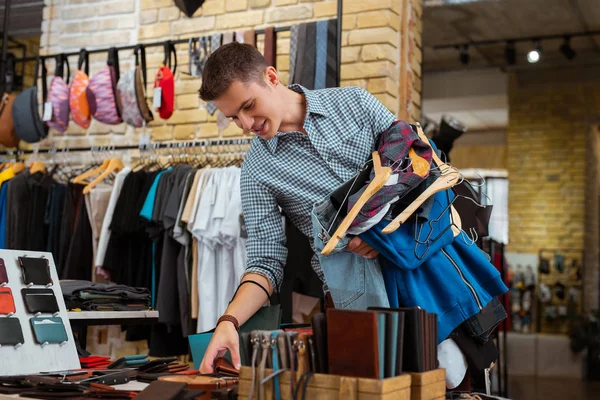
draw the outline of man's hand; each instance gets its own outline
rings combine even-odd
[[[234,325],[230,322],[224,321],[217,326],[200,366],[200,374],[209,374],[214,372],[213,369],[214,360],[219,357],[225,354],[226,350],[230,351],[233,365],[239,370],[241,366],[239,348],[239,337]]]
[[[354,237],[349,243],[346,249],[351,252],[359,255],[368,259],[372,259],[376,257],[379,253],[368,244],[358,237]]]

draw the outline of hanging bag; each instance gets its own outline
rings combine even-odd
[[[91,114],[94,118],[100,122],[111,125],[116,125],[122,123],[121,114],[121,105],[117,93],[117,84],[119,80],[119,68],[118,51],[114,47],[108,50],[108,56],[107,65],[104,67],[95,75],[90,79],[87,90],[87,96]]]
[[[48,97],[46,101],[52,104],[52,114],[51,118],[47,123],[49,127],[63,134],[68,128],[69,116],[69,89],[68,85],[69,81],[70,71],[68,60],[64,54],[61,54],[56,57],[56,65],[55,74],[48,92]],[[66,63],[66,79],[64,76],[64,67]]]
[[[75,123],[85,129],[89,128],[91,121],[91,115],[87,95],[87,89],[89,82],[89,54],[85,49],[81,49],[78,62],[78,69],[76,72],[71,84],[69,101],[72,119]]]
[[[5,71],[5,81],[6,83],[5,90],[1,97],[0,104],[0,144],[7,147],[16,147],[19,141],[19,139],[14,129],[14,125],[12,107],[15,99],[15,95],[11,93],[14,75],[14,57],[10,57],[10,53],[9,56],[6,60]]]
[[[147,105],[145,96],[146,76],[146,70],[145,49],[143,45],[139,45],[134,49],[135,61],[135,65],[133,69],[122,76],[118,84],[118,94],[122,107],[122,116],[124,121],[128,124],[134,127],[143,127],[145,123],[152,121],[153,117]],[[138,55],[141,55],[142,62],[142,67],[140,68]],[[143,83],[142,80],[142,72],[143,74]]]
[[[44,57],[38,57],[36,62],[34,86],[21,92],[16,98],[13,104],[13,115],[15,132],[20,139],[30,143],[34,143],[43,139],[48,135],[49,127],[43,122],[39,110],[38,98],[37,77],[41,66],[42,98],[46,99],[47,95],[47,71]]]
[[[174,84],[174,73],[176,72],[177,62],[175,47],[171,41],[167,41],[164,45],[165,56],[163,62],[163,66],[158,71],[155,78],[154,87],[154,96],[153,105],[159,112],[160,117],[165,120],[171,117],[174,109],[174,101],[175,97]],[[173,69],[171,71],[171,53],[174,59]]]

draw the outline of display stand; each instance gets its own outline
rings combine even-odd
[[[12,316],[0,315],[0,319],[8,318],[18,320],[23,334],[23,343],[19,345],[6,345],[0,346],[0,376],[26,374],[75,369],[81,368],[68,315],[66,309],[54,261],[51,253],[41,252],[10,250],[0,250],[0,257],[3,261],[8,281],[4,286],[12,291],[15,312]],[[29,312],[22,295],[22,289],[47,289],[51,290],[50,296],[53,296],[58,306],[58,312],[53,314],[49,313],[33,314]],[[39,265],[46,266],[40,275],[49,273],[51,284],[27,285],[24,280],[24,273],[19,261],[19,257],[27,257],[38,261],[43,260]],[[52,343],[62,334],[66,335],[66,341]],[[48,342],[40,343],[40,338],[48,337]],[[61,322],[64,329],[64,334],[60,324],[55,324],[55,320]],[[32,329],[36,323],[37,335]],[[29,269],[30,277],[33,273]],[[41,326],[45,331],[40,331]]]

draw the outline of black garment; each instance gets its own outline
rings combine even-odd
[[[28,241],[25,249],[33,251],[45,251],[48,234],[48,226],[45,222],[45,212],[50,190],[54,182],[50,176],[36,173],[34,179],[30,179],[30,195],[31,197],[29,207],[27,230],[27,235]]]
[[[73,235],[76,219],[79,201],[82,196],[82,190],[78,184],[68,183],[66,192],[66,196],[63,204],[62,213],[62,221],[60,229],[60,235],[58,247],[58,254],[55,255],[55,261],[59,278],[63,278],[64,268],[69,250],[71,239]]]
[[[55,182],[52,186],[50,190],[46,207],[45,218],[45,223],[48,227],[48,233],[45,250],[52,253],[56,263],[59,260],[60,238],[62,224],[63,206],[66,197],[67,189],[67,185],[61,183]]]
[[[299,24],[295,74],[294,78],[290,77],[293,83],[299,84],[308,89],[314,89],[314,82],[316,55],[316,22],[310,22],[312,23]]]
[[[328,21],[327,50],[327,60],[326,83],[326,87],[334,87],[338,86],[338,76],[339,72],[338,59],[338,47],[340,42],[337,35],[337,19],[332,19]]]
[[[4,184],[8,184],[6,210],[7,214],[6,231],[6,245],[7,249],[22,250],[29,250],[32,239],[31,235],[35,235],[35,243],[44,239],[43,215],[40,223],[39,230],[32,231],[30,226],[31,208],[33,202],[33,186],[42,182],[45,175],[39,172],[32,175],[26,170]],[[37,213],[31,220],[33,224],[37,219]],[[37,187],[35,193],[39,194],[43,192]]]
[[[83,185],[78,185],[76,188],[78,192],[77,200],[78,198],[77,210],[75,218],[75,224],[64,266],[63,273],[60,279],[75,279],[88,281],[92,279],[93,253],[93,247],[92,243],[93,237],[92,231],[83,195]]]
[[[293,292],[322,299],[324,298],[323,289],[323,284],[311,266],[311,261],[313,254],[308,238],[301,233],[291,222],[289,218],[286,218],[286,246],[288,250],[283,280],[279,295],[281,306],[283,323],[291,323],[293,311],[292,296]]]

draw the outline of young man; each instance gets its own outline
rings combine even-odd
[[[278,290],[283,280],[283,272],[287,254],[279,207],[283,209],[296,227],[312,240],[311,211],[314,203],[322,200],[341,184],[351,179],[371,154],[378,136],[390,126],[396,118],[377,99],[358,87],[334,88],[312,91],[297,85],[287,87],[280,82],[277,70],[267,64],[262,55],[251,45],[231,43],[221,47],[210,56],[205,66],[200,96],[204,101],[213,101],[217,108],[247,133],[252,132],[257,136],[245,158],[241,173],[241,198],[248,236],[247,246],[248,260],[247,270],[241,281],[253,280],[271,293]],[[212,373],[214,359],[229,349],[235,366],[240,367],[238,334],[236,328],[246,322],[268,300],[265,291],[255,284],[246,284],[241,286],[237,294],[219,321],[200,368],[201,373]],[[377,252],[359,238],[354,236],[346,250],[370,259],[377,257]],[[311,266],[323,281],[323,272],[316,256]]]

